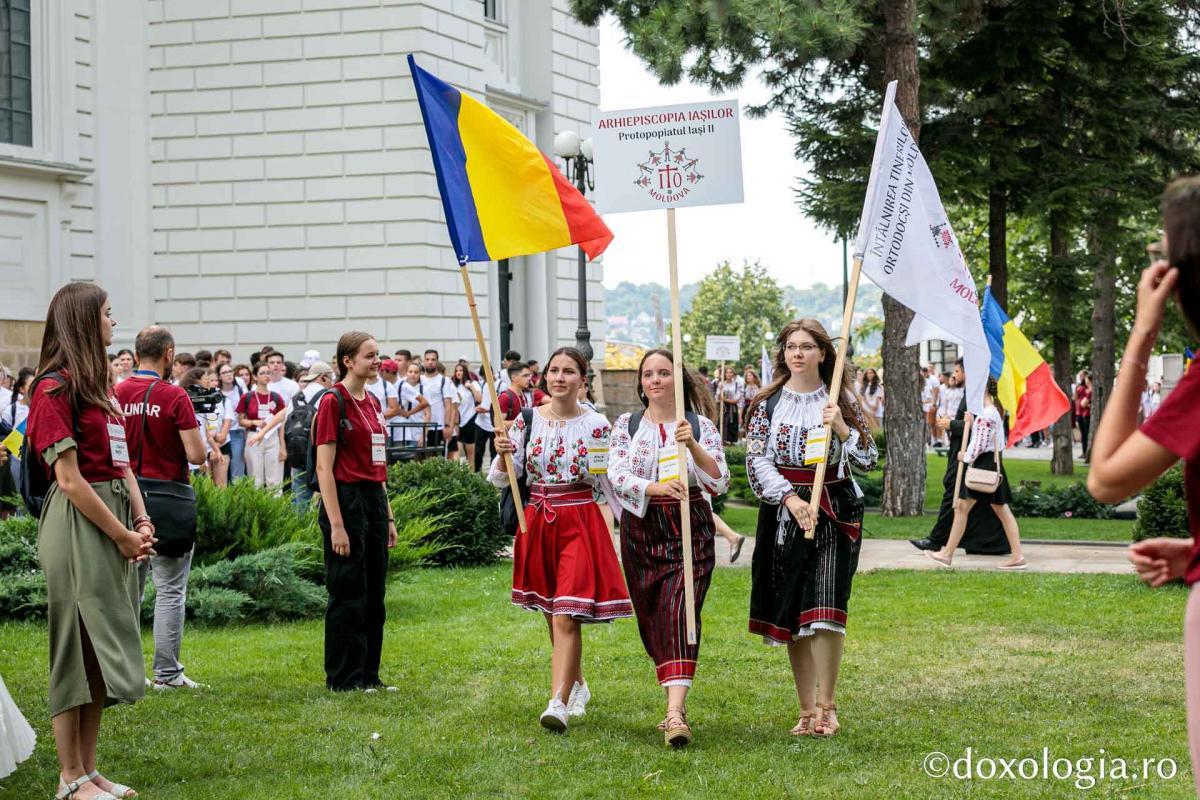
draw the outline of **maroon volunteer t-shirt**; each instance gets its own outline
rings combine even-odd
[[[121,417],[92,405],[82,408],[78,415],[78,435],[74,429],[70,405],[65,392],[47,395],[47,391],[60,385],[51,379],[42,379],[38,384],[32,396],[25,434],[31,438],[31,444],[49,479],[54,480],[50,467],[46,466],[43,455],[48,448],[64,439],[73,438],[76,443],[76,456],[80,473],[86,482],[95,483],[124,478],[124,467],[113,463],[110,446],[108,424],[122,425]]]
[[[181,481],[187,479],[188,465],[186,454],[179,432],[198,428],[196,416],[186,391],[177,386],[161,380],[155,385],[143,410],[143,403],[148,389],[156,379],[148,376],[135,374],[117,386],[116,394],[125,418],[131,463],[136,473],[140,452],[142,460],[139,476],[152,479]],[[142,439],[142,418],[145,413],[146,441]]]
[[[1195,414],[1200,405],[1200,362],[1194,363],[1161,406],[1140,428],[1144,434],[1180,458],[1184,460],[1185,493],[1188,510],[1189,528],[1193,538],[1192,552],[1184,582],[1189,585],[1200,581],[1200,423]]]
[[[241,396],[236,409],[237,414],[244,415],[250,420],[263,419],[268,419],[279,411],[283,409],[284,405],[280,396],[273,391],[263,395],[254,389]],[[260,407],[268,409],[265,418],[260,412]]]
[[[370,482],[382,482],[387,479],[386,459],[381,463],[374,463],[372,434],[377,434],[378,448],[383,446],[383,426],[381,420],[381,410],[377,399],[368,391],[362,401],[354,401],[343,384],[339,383],[333,388],[343,396],[346,415],[352,426],[350,430],[342,429],[340,442],[338,438],[338,429],[340,418],[339,407],[334,396],[325,396],[321,399],[316,418],[315,445],[337,443],[337,447],[333,473],[338,483]]]

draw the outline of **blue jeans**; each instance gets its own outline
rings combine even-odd
[[[294,507],[298,512],[302,512],[308,509],[313,493],[308,487],[306,479],[306,470],[292,469],[291,491]]]
[[[231,431],[229,437],[230,451],[230,463],[229,480],[232,481],[247,475],[244,455],[246,435],[245,430],[240,427]]]

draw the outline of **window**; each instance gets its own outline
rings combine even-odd
[[[0,0],[0,142],[32,147],[32,104],[29,0]]]
[[[484,18],[493,21],[499,21],[497,4],[498,6],[498,0],[482,0],[484,11]]]

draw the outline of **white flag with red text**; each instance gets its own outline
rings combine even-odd
[[[862,271],[885,292],[915,313],[909,340],[924,338],[924,331],[939,330],[962,348],[966,375],[966,398],[969,411],[978,415],[983,409],[983,397],[989,372],[990,353],[981,322],[976,289],[939,196],[932,175],[894,101],[896,81],[888,86],[855,248],[855,257],[862,259]]]

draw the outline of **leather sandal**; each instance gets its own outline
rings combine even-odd
[[[55,800],[74,800],[76,793],[86,784],[91,782],[92,778],[88,775],[84,775],[68,783],[63,781],[60,776],[58,793],[55,796]],[[99,793],[93,796],[92,800],[118,800],[111,794],[101,790]]]
[[[691,743],[693,738],[691,730],[686,720],[686,714],[681,710],[672,708],[668,710],[665,721],[665,729],[664,738],[667,745],[674,747],[682,747]]]
[[[125,785],[113,782],[113,788],[108,792],[113,796],[119,800],[132,800],[139,796],[137,791]],[[88,780],[93,782],[102,775],[97,769],[87,776]]]
[[[790,731],[793,736],[809,736],[813,735],[813,730],[816,718],[818,714],[817,709],[802,710],[800,716],[796,725]]]
[[[832,703],[826,704],[818,703],[820,712],[813,727],[813,735],[817,737],[828,738],[835,736],[840,731],[840,725],[836,715],[837,703]]]

